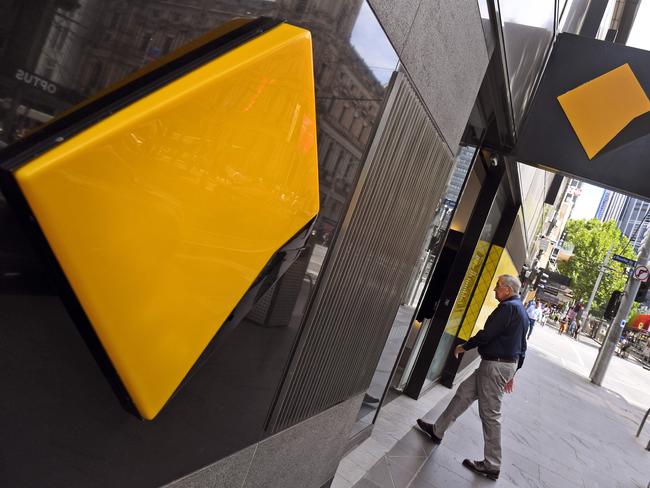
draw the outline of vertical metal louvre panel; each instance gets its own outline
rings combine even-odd
[[[273,415],[270,428],[276,432],[316,414],[365,390],[370,382],[420,251],[422,243],[453,166],[453,158],[404,74],[399,73],[391,91],[356,190],[310,309],[305,328]]]

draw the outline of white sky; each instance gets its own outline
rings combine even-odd
[[[650,2],[646,1],[641,1],[626,45],[647,50],[650,50],[650,29],[647,27],[650,26]]]
[[[570,218],[573,219],[589,219],[594,218],[603,192],[602,188],[585,183],[583,183],[581,194],[578,197]]]

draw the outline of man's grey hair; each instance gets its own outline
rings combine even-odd
[[[514,294],[518,294],[522,286],[520,281],[517,277],[510,275],[504,274],[499,277],[503,285],[511,288]]]

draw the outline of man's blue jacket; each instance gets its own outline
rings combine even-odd
[[[526,334],[529,324],[529,319],[519,296],[515,295],[500,303],[487,319],[484,328],[463,345],[463,349],[468,350],[478,347],[478,351],[481,356],[494,357],[518,357],[518,369],[522,367],[527,346],[526,339]]]

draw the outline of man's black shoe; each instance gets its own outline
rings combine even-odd
[[[377,398],[371,396],[366,393],[362,402],[363,403],[370,404],[374,404],[379,402],[380,400]]]
[[[464,459],[462,463],[465,467],[478,474],[488,478],[495,481],[498,479],[500,472],[499,470],[494,470],[490,469],[485,466],[484,461],[473,461],[468,459]]]
[[[436,445],[441,443],[442,439],[436,436],[433,431],[433,425],[420,419],[417,419],[417,425],[423,432],[429,436],[432,441]]]

